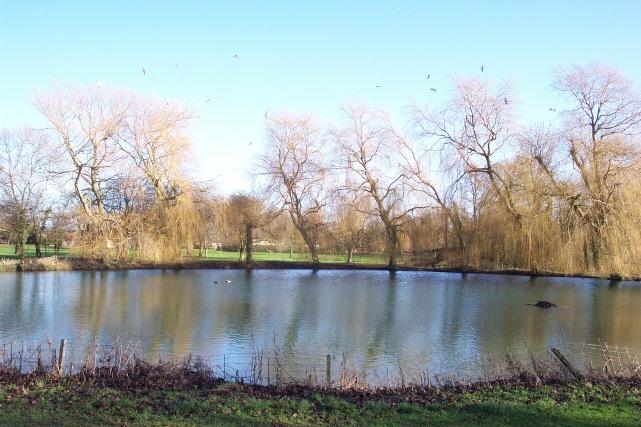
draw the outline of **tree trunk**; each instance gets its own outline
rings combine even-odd
[[[315,242],[311,237],[306,231],[304,232],[301,231],[302,236],[309,249],[313,264],[314,263],[319,263],[319,259],[318,252]]]
[[[348,247],[347,252],[347,262],[345,263],[349,264],[353,263],[353,254],[354,248],[352,247]]]
[[[590,239],[591,252],[592,258],[592,264],[595,271],[600,271],[601,261],[601,256],[602,240],[600,234],[600,230],[594,230],[592,236]]]
[[[388,244],[389,262],[388,266],[389,270],[397,270],[397,263],[398,241],[398,233],[395,227],[391,227],[388,231]]]
[[[40,240],[37,235],[34,240],[36,256],[37,257],[39,258],[42,257]]]
[[[310,253],[312,260],[313,263],[319,263],[319,258],[318,251],[315,244],[309,244],[308,242],[308,246],[310,250]]]
[[[447,249],[449,244],[448,239],[448,230],[449,226],[448,221],[448,215],[446,209],[448,208],[443,208],[443,222],[444,220],[443,227],[443,246],[446,250]]]
[[[319,258],[315,240],[307,228],[305,228],[304,224],[298,224],[297,227],[301,236],[308,247],[313,263],[319,263]]]
[[[253,226],[249,225],[246,225],[245,234],[245,259],[247,263],[251,263],[252,261],[253,247]]]

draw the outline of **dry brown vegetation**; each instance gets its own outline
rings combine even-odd
[[[304,372],[291,373],[288,361],[300,367],[298,361],[285,357],[277,344],[269,353],[257,349],[238,360],[232,356],[241,354],[209,356],[191,355],[178,359],[149,361],[140,357],[136,343],[116,339],[112,345],[104,345],[97,342],[75,353],[59,350],[53,342],[35,343],[12,341],[0,344],[0,378],[4,381],[23,382],[38,378],[60,379],[65,376],[75,382],[89,381],[104,386],[190,388],[227,381],[243,384],[273,387],[280,390],[286,390],[300,386],[308,390],[329,389],[348,392],[357,391],[380,393],[393,392],[423,392],[452,389],[467,390],[499,384],[536,386],[571,382],[588,383],[614,382],[636,384],[641,381],[641,365],[637,355],[624,348],[602,344],[585,344],[567,349],[562,352],[555,348],[536,356],[531,353],[519,356],[507,354],[502,357],[483,359],[479,367],[472,371],[431,371],[429,366],[420,371],[409,371],[399,364],[388,368],[384,376],[354,368],[345,354],[333,356],[337,366],[320,366],[312,364],[304,367]],[[578,363],[576,359],[584,359],[584,363]]]

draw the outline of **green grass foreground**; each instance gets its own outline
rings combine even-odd
[[[391,393],[339,392],[294,389],[286,392],[253,386],[243,386],[233,383],[222,383],[209,389],[179,390],[98,386],[63,380],[52,382],[40,378],[28,385],[0,384],[0,425],[84,425],[88,424],[131,425],[398,425],[454,424],[459,425],[639,425],[641,421],[641,387],[615,384],[578,385],[574,384],[549,385],[532,388],[520,386],[494,386],[467,392],[435,392],[431,395],[416,395],[400,391]]]

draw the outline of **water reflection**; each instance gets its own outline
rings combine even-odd
[[[518,353],[526,348],[542,350],[566,341],[580,343],[601,341],[641,349],[641,311],[637,308],[641,297],[641,286],[634,283],[562,278],[539,278],[491,275],[368,271],[266,271],[225,270],[159,271],[142,270],[115,272],[63,272],[0,274],[0,340],[21,339],[39,341],[67,337],[79,348],[95,341],[108,342],[119,336],[137,342],[139,350],[150,357],[174,355],[246,353],[256,348],[272,351],[275,344],[290,363],[300,369],[328,353],[347,353],[355,368],[382,370],[401,362],[409,368],[456,369],[490,355],[500,356],[506,352]],[[540,299],[552,301],[562,307],[544,311],[527,305]]]

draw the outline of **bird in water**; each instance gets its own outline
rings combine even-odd
[[[227,280],[226,278],[225,283],[232,283],[232,281],[228,279]]]
[[[504,98],[504,103],[507,105],[509,102],[507,98]]]
[[[543,300],[539,300],[537,303],[533,304],[528,304],[526,305],[534,306],[540,308],[549,308],[560,307],[556,304],[548,301]]]

